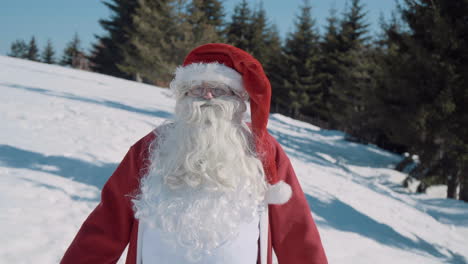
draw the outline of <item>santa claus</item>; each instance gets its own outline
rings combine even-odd
[[[272,264],[272,247],[280,264],[323,264],[327,262],[317,229],[313,221],[310,210],[289,160],[281,147],[266,129],[270,107],[271,87],[260,63],[246,52],[227,44],[207,44],[194,49],[176,71],[170,86],[176,98],[175,119],[160,126],[133,145],[117,169],[102,189],[101,201],[84,223],[60,263],[115,263],[128,244],[127,263],[144,264],[220,263],[225,264]],[[245,123],[246,102],[250,102],[251,122]]]

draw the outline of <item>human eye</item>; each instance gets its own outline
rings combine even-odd
[[[215,88],[217,89],[213,89],[212,92],[215,96],[222,96],[227,94],[227,90],[226,92],[225,90],[220,88]]]
[[[199,96],[203,94],[204,88],[200,86],[196,86],[194,87],[190,90],[192,95]]]

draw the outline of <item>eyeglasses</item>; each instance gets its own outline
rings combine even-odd
[[[228,95],[234,95],[234,94],[228,85],[222,83],[214,82],[204,82],[200,83],[192,84],[190,88],[187,92],[186,95],[194,97],[200,97],[205,96],[209,91],[213,97],[218,97]]]

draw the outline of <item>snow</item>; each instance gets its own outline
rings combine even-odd
[[[168,90],[98,74],[0,56],[0,233],[0,263],[58,263],[83,221],[98,202],[100,189],[116,167],[130,146],[156,126],[172,116],[174,102]],[[330,263],[401,263],[468,263],[468,203],[444,198],[446,186],[430,187],[426,194],[416,194],[410,189],[405,189],[400,184],[406,175],[391,169],[404,157],[387,152],[372,145],[363,145],[346,141],[344,133],[324,129],[277,114],[271,114],[268,130],[281,143],[291,160],[303,188],[319,230]]]

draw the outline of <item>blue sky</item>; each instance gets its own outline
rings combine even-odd
[[[108,18],[111,14],[110,10],[100,1],[96,0],[17,0],[13,1],[3,1],[0,10],[0,54],[4,55],[8,53],[11,43],[17,39],[23,39],[27,41],[34,35],[41,50],[50,38],[57,52],[61,54],[64,47],[73,36],[76,31],[83,42],[83,46],[87,51],[95,40],[94,35],[102,35],[104,32],[97,21],[102,18]],[[292,30],[295,17],[299,13],[302,0],[263,0],[264,7],[271,22],[276,23],[283,37]],[[377,33],[379,29],[378,22],[380,13],[387,17],[396,6],[396,0],[361,0],[368,12],[367,19],[373,34]],[[331,7],[333,6],[341,13],[347,0],[311,0],[313,16],[322,30]],[[242,0],[224,0],[228,21],[235,5]],[[261,0],[248,0],[251,7],[256,7]]]

